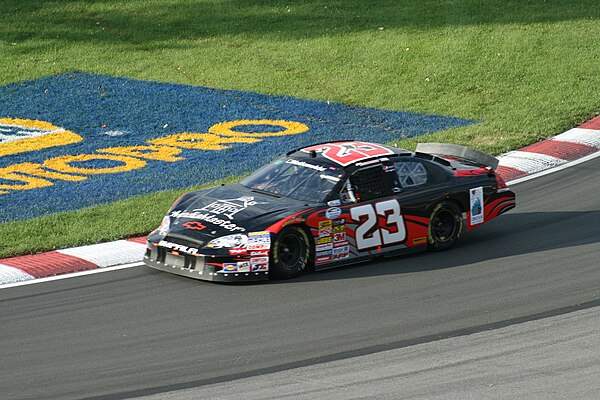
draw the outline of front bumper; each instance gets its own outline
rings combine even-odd
[[[182,255],[156,246],[149,243],[143,261],[146,265],[155,269],[191,278],[201,280],[221,282],[235,282],[264,281],[269,279],[269,275],[268,271],[245,271],[223,272],[223,264],[242,261],[240,259],[207,257],[202,255]]]

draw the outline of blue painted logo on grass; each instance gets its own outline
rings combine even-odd
[[[141,81],[88,74],[73,73],[0,87],[0,222],[24,219],[111,202],[161,190],[183,188],[249,172],[284,152],[315,143],[343,139],[383,142],[425,134],[469,124],[473,121],[441,116],[388,111],[261,94]]]

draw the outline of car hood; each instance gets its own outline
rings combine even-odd
[[[308,204],[304,201],[300,201],[284,197],[278,197],[254,191],[238,184],[230,184],[188,193],[181,198],[171,209],[168,214],[170,220],[168,236],[187,236],[204,244],[207,239],[238,233],[245,233],[264,230],[281,219],[307,208]]]

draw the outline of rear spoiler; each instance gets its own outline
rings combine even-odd
[[[454,157],[477,163],[485,166],[489,166],[494,170],[498,167],[499,161],[497,158],[480,151],[463,146],[451,144],[437,143],[419,143],[416,148],[416,152],[441,156],[447,156]]]

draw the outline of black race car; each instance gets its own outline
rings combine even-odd
[[[364,261],[383,255],[392,255],[419,250],[447,250],[459,238],[464,228],[470,230],[515,207],[515,195],[495,171],[497,160],[489,155],[461,146],[438,144],[420,144],[415,153],[379,144],[355,141],[341,141],[314,145],[292,151],[261,168],[240,182],[187,193],[175,202],[159,227],[149,235],[144,261],[149,267],[198,279],[229,282],[295,277],[311,266],[318,270]]]

